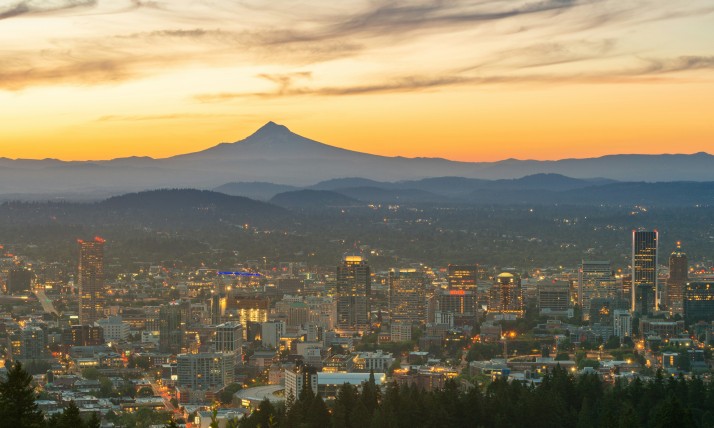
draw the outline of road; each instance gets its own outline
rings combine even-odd
[[[34,293],[37,298],[42,306],[44,312],[53,314],[58,316],[59,315],[54,306],[51,300],[48,298],[43,290],[34,291]]]

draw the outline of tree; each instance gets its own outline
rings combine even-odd
[[[100,375],[100,374],[99,370],[93,367],[89,367],[84,369],[83,369],[81,373],[83,378],[90,380],[95,380],[99,379]]]
[[[44,420],[43,415],[35,402],[36,398],[35,394],[31,386],[32,376],[24,370],[20,362],[16,362],[7,372],[7,379],[0,383],[0,428],[13,428],[17,427],[30,428],[40,428],[44,426]]]

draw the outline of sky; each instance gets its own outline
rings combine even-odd
[[[581,158],[620,153],[714,153],[714,3],[710,0],[348,0],[0,0],[0,156],[10,158],[107,159],[130,156],[168,157],[242,139],[271,119],[302,135],[334,146],[387,156],[436,157],[467,161]]]

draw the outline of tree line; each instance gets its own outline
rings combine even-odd
[[[646,381],[636,378],[630,381],[618,380],[612,385],[605,382],[596,375],[575,376],[559,366],[544,376],[538,385],[499,378],[484,388],[462,388],[453,380],[447,382],[443,390],[427,391],[414,387],[389,384],[381,392],[372,379],[359,388],[346,384],[341,387],[335,400],[329,405],[306,388],[295,401],[288,397],[285,405],[276,405],[264,400],[255,411],[240,422],[239,428],[315,428],[322,427],[345,428],[414,428],[418,427],[541,428],[637,428],[642,427],[665,428],[714,428],[714,384],[705,382],[700,378],[667,377],[660,371],[652,380]]]
[[[497,379],[483,388],[464,388],[452,379],[441,390],[427,391],[411,386],[402,386],[392,383],[383,388],[377,386],[373,376],[359,387],[347,384],[341,385],[335,399],[327,402],[306,387],[297,398],[289,395],[283,405],[264,400],[253,413],[238,422],[238,428],[364,428],[470,427],[489,428],[523,427],[536,428],[634,428],[638,427],[667,428],[714,428],[714,384],[697,377],[690,379],[666,376],[660,371],[650,380],[644,381],[638,378],[629,381],[619,380],[610,385],[595,375],[576,376],[559,366],[544,376],[539,384]],[[98,428],[101,422],[96,414],[83,419],[73,402],[62,411],[46,418],[38,407],[31,376],[17,363],[8,370],[6,378],[0,382],[0,428]]]

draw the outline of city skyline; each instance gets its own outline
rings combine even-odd
[[[706,1],[689,1],[686,5],[652,0],[645,5],[611,1],[480,2],[378,1],[335,5],[321,1],[306,1],[287,11],[283,3],[181,2],[78,1],[60,0],[51,3],[10,1],[0,5],[1,41],[6,48],[0,59],[0,109],[6,124],[0,134],[2,155],[11,158],[107,159],[128,156],[165,157],[204,149],[225,141],[234,141],[271,119],[326,143],[348,149],[389,156],[436,157],[467,161],[494,161],[508,158],[551,159],[592,157],[618,153],[695,153],[710,147],[714,132],[708,120],[713,110],[711,72],[714,62],[707,40],[711,39],[714,8]]]

